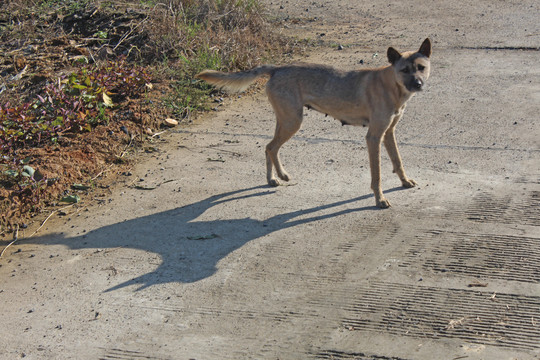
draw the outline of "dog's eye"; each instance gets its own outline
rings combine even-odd
[[[422,65],[418,65],[418,70],[420,71],[424,71],[425,67],[425,66]]]
[[[401,72],[407,74],[410,72],[409,68],[407,67],[402,69],[401,68]]]

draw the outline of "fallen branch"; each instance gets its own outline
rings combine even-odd
[[[4,253],[7,249],[8,248],[18,240],[18,236],[19,226],[17,223],[17,227],[14,234],[14,240],[11,242],[4,248],[0,254],[0,258],[2,257]]]
[[[133,141],[134,137],[134,135],[132,135],[130,136],[130,140],[129,142],[122,152],[118,157],[119,158],[125,157],[123,156],[128,153],[127,152],[128,149],[131,145]]]
[[[153,138],[162,134],[168,131],[166,130],[164,131],[163,131],[156,133],[151,136],[151,138]]]
[[[147,17],[141,21],[133,27],[131,27],[129,31],[123,35],[119,41],[113,49],[113,51],[115,51],[135,30],[145,22],[148,20],[149,16],[145,16]]]
[[[95,176],[93,178],[92,177],[90,181],[94,181],[95,180],[103,174],[104,172],[109,171],[112,166],[114,166],[114,164],[110,164],[107,168],[101,171]]]

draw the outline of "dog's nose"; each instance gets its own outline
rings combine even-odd
[[[419,79],[415,79],[413,85],[415,89],[419,89],[418,90],[422,88],[423,84],[423,82]]]

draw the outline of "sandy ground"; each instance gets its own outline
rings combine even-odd
[[[385,153],[382,162],[383,189],[393,206],[386,211],[374,208],[363,128],[343,127],[331,118],[306,109],[303,129],[282,149],[282,159],[293,180],[286,186],[271,189],[265,185],[264,148],[273,132],[274,118],[264,93],[229,98],[220,109],[190,126],[179,128],[165,137],[162,153],[144,159],[125,183],[99,204],[50,219],[38,237],[16,243],[0,261],[0,316],[2,320],[0,358],[5,359],[398,359],[540,359],[540,129],[537,119],[540,100],[539,5],[534,1],[405,1],[397,3],[341,0],[267,1],[273,16],[283,20],[285,33],[325,42],[307,60],[349,69],[384,65],[387,46],[416,50],[427,35],[433,40],[432,74],[426,91],[412,98],[396,133],[408,175],[419,183],[418,188],[403,190]]]

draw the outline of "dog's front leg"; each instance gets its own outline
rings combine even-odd
[[[372,181],[371,182],[371,187],[374,193],[375,198],[376,202],[376,206],[380,208],[387,208],[391,206],[388,200],[386,200],[383,194],[381,186],[380,167],[380,158],[381,144],[384,131],[371,130],[371,127],[366,136],[366,139],[368,150]]]
[[[404,170],[401,157],[398,149],[394,131],[396,125],[399,118],[394,121],[394,122],[390,128],[386,132],[384,136],[384,143],[390,158],[392,162],[394,171],[400,179],[404,188],[411,188],[417,185],[415,181],[407,177]]]

